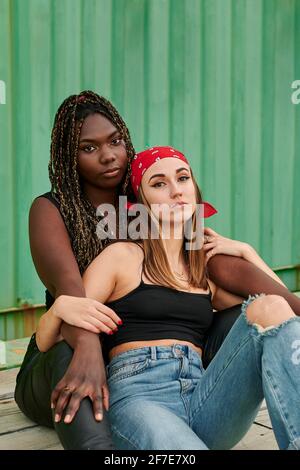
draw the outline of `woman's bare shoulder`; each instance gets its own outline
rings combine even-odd
[[[93,263],[102,261],[100,260],[104,260],[107,262],[117,262],[118,264],[129,263],[133,263],[136,259],[136,261],[140,261],[143,256],[143,252],[141,248],[137,243],[129,241],[114,241],[103,249],[101,253],[97,256],[93,262]]]
[[[125,241],[119,240],[113,242],[106,247],[106,248],[111,254],[124,256],[130,255],[134,256],[134,255],[142,253],[141,245],[135,242],[131,241]]]
[[[74,289],[74,285],[78,286],[83,291],[81,278],[77,263],[72,249],[70,237],[61,214],[58,209],[54,204],[44,197],[38,197],[33,202],[30,209],[29,218],[29,236],[31,252],[35,267],[41,280],[51,293],[63,293],[68,292],[72,295],[78,294],[78,288]]]

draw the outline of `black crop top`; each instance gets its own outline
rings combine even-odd
[[[205,340],[205,334],[212,322],[213,318],[213,309],[211,301],[211,293],[205,294],[180,291],[168,287],[157,285],[147,284],[141,281],[140,285],[126,295],[119,299],[105,304],[111,308],[119,315],[123,322],[123,325],[119,327],[118,331],[112,335],[103,335],[103,340],[105,349],[109,350],[118,345],[126,342],[161,339],[175,339],[188,341],[201,348],[203,348]]]

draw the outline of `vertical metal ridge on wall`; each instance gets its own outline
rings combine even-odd
[[[67,96],[85,89],[92,89],[112,100],[126,121],[136,150],[146,146],[170,144],[184,151],[189,158],[205,198],[217,206],[220,213],[209,221],[209,225],[227,236],[246,241],[254,246],[269,264],[273,267],[300,263],[300,158],[300,106],[291,103],[291,83],[300,78],[300,2],[296,0],[28,0],[0,0],[0,80],[6,84],[6,104],[0,104],[0,308],[17,307],[27,303],[42,303],[44,289],[32,265],[28,237],[28,212],[33,198],[49,189],[47,170],[51,129],[56,109]]]

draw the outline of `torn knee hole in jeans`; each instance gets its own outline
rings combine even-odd
[[[274,324],[264,327],[257,322],[258,318],[257,317],[252,320],[248,318],[247,312],[247,308],[252,302],[258,298],[267,295],[263,293],[261,294],[249,295],[248,299],[243,301],[241,309],[241,315],[243,315],[246,320],[247,324],[253,326],[259,334],[263,334],[266,332],[273,330],[270,334],[275,335],[280,329],[288,324],[293,321],[300,322],[300,317],[295,315],[294,315],[279,322],[274,325]]]
[[[265,332],[276,327],[275,325],[271,325],[266,327],[264,327],[257,323],[252,323],[253,326],[256,327],[258,332],[261,333]]]
[[[258,333],[263,333],[269,330],[276,328],[278,325],[270,325],[266,327],[264,327],[255,321],[256,320],[252,321],[248,318],[246,310],[249,305],[250,304],[255,300],[260,297],[264,297],[265,295],[263,292],[262,294],[258,294],[252,295],[254,296],[249,295],[248,299],[243,302],[242,307],[242,313],[245,315],[247,323],[252,326],[255,327]]]

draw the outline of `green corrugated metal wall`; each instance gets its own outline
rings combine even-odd
[[[6,84],[6,104],[0,104],[0,308],[13,307],[25,302],[36,303],[43,301],[43,289],[31,262],[27,231],[28,212],[32,198],[49,189],[47,174],[50,132],[55,110],[65,97],[82,89],[92,89],[112,100],[128,123],[137,150],[156,144],[171,144],[187,152],[206,198],[217,206],[219,214],[210,225],[224,234],[250,242],[272,266],[300,263],[300,159],[300,107],[291,103],[291,83],[300,77],[300,0],[0,0],[0,79]]]

